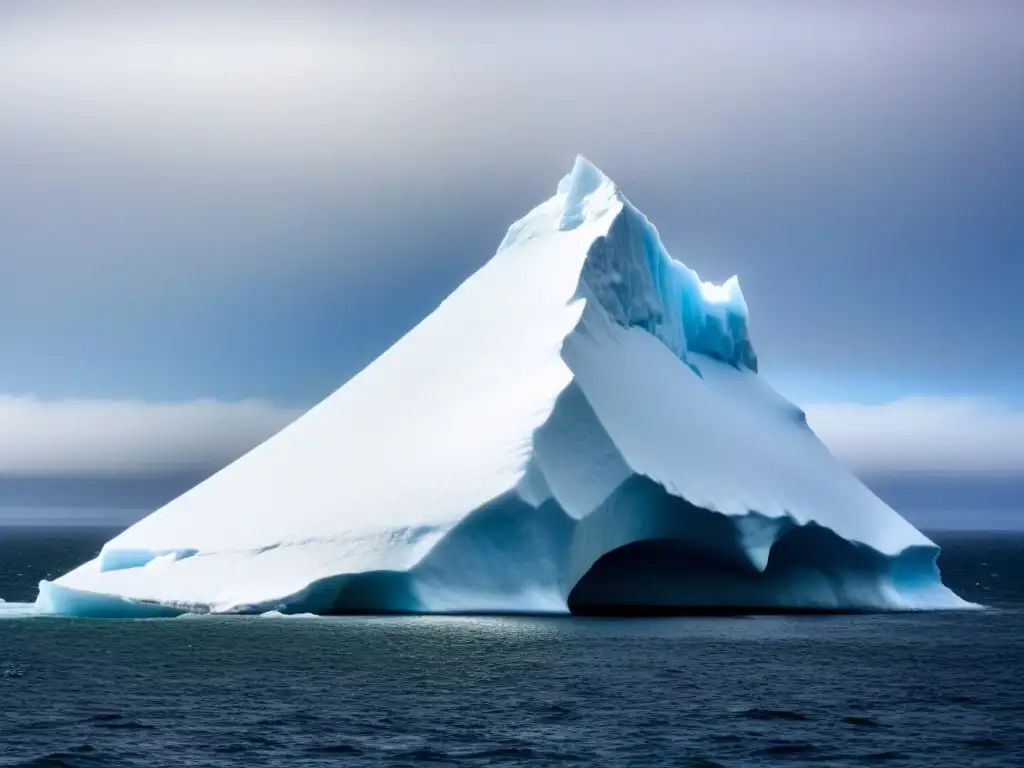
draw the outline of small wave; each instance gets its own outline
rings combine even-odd
[[[774,720],[793,721],[808,721],[807,716],[793,710],[775,709],[752,708],[740,713],[745,717],[755,720],[768,721]]]
[[[974,701],[974,697],[967,695],[952,695],[945,697],[945,701],[949,703],[970,703]]]
[[[10,680],[22,677],[24,676],[25,672],[23,667],[16,665],[7,665],[0,668],[0,680]]]
[[[552,703],[542,707],[539,719],[543,722],[558,722],[568,720],[576,719],[578,716],[577,712],[571,707],[556,703]]]
[[[233,745],[215,746],[212,750],[219,754],[236,754],[245,752],[251,750],[250,746],[242,744],[231,744]]]
[[[91,715],[82,721],[86,723],[97,723],[113,721],[117,720],[123,717],[120,713],[107,712],[105,713],[99,713]]]
[[[94,727],[110,729],[139,730],[147,730],[154,729],[155,726],[134,720],[120,720],[100,723],[96,723]]]
[[[842,718],[842,722],[851,725],[862,727],[880,727],[880,723],[870,717],[864,716],[847,716]]]
[[[119,713],[111,712],[98,713],[85,718],[80,722],[97,728],[139,730],[147,730],[156,727],[127,717]]]
[[[104,762],[104,758],[97,754],[95,748],[87,744],[65,750],[51,753],[14,764],[11,768],[77,768],[83,765],[95,765]]]
[[[460,758],[469,759],[489,759],[531,761],[538,761],[542,763],[559,762],[583,762],[583,757],[572,754],[553,752],[540,752],[528,747],[509,746],[487,749],[465,755],[460,755]]]
[[[527,747],[499,747],[485,750],[473,753],[470,757],[475,758],[517,758],[528,759],[537,757],[537,753],[533,750]]]
[[[793,742],[791,743],[783,743],[770,746],[760,750],[760,754],[772,756],[801,755],[813,751],[817,748],[812,744],[801,742]]]
[[[126,716],[120,713],[114,712],[101,712],[84,717],[79,721],[83,724],[103,727],[127,721]]]
[[[738,743],[743,741],[744,739],[738,735],[729,733],[722,734],[712,734],[710,738],[716,742],[721,743]]]
[[[867,754],[859,759],[869,762],[883,762],[901,760],[905,760],[910,757],[905,753],[893,750]]]
[[[415,762],[454,762],[453,758],[441,751],[428,747],[401,753],[395,756],[399,760],[409,760]]]
[[[1002,748],[1004,745],[997,740],[990,737],[980,737],[976,738],[970,738],[963,741],[962,743],[967,746],[977,748]]]
[[[286,713],[277,712],[268,717],[262,718],[256,721],[258,725],[265,726],[278,726],[284,723],[312,723],[317,722],[321,719],[318,713],[300,710]]]
[[[318,754],[347,755],[356,755],[362,752],[359,748],[347,743],[339,743],[335,744],[319,745],[308,747],[305,752]]]

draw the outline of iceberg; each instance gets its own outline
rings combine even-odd
[[[655,229],[602,172],[581,156],[550,198],[512,225],[494,256],[407,334],[341,388],[266,442],[106,543],[97,557],[55,580],[41,582],[36,607],[41,614],[153,618],[191,613],[314,614],[351,613],[577,613],[844,611],[958,608],[969,606],[943,585],[936,563],[938,548],[840,465],[808,427],[802,411],[779,395],[758,375],[745,301],[736,277],[714,286],[668,255]]]

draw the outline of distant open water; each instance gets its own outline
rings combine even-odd
[[[1024,766],[1024,536],[935,535],[944,550],[941,563],[946,582],[964,597],[993,607],[982,612],[870,616],[638,619],[464,618],[303,618],[211,617],[140,621],[29,619],[0,621],[0,766],[217,766],[454,765],[763,766],[767,765]],[[39,578],[53,577],[93,555],[111,531],[0,530],[0,597],[31,601]]]

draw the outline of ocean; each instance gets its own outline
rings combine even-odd
[[[633,766],[1024,766],[1024,534],[932,534],[943,549],[940,564],[947,584],[964,597],[988,606],[986,611],[923,614],[626,619],[511,617],[350,617],[312,618],[208,617],[128,621],[37,618],[0,620],[0,766],[477,766],[534,765]],[[104,529],[0,528],[0,596],[10,601],[32,601],[38,580],[58,575],[93,555],[113,531]]]

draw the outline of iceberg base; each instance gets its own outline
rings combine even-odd
[[[364,614],[451,614],[711,615],[802,613],[848,613],[977,608],[944,587],[936,564],[937,546],[912,546],[895,555],[885,555],[866,545],[845,540],[825,527],[752,513],[737,517],[701,509],[667,493],[653,481],[633,475],[597,509],[581,521],[570,517],[552,498],[536,508],[511,492],[480,508],[446,534],[409,570],[384,570],[327,576],[290,595],[254,602],[184,604],[136,599],[43,581],[36,605],[37,613],[84,617],[153,618],[193,613],[357,615]],[[188,567],[187,559],[168,567]]]

